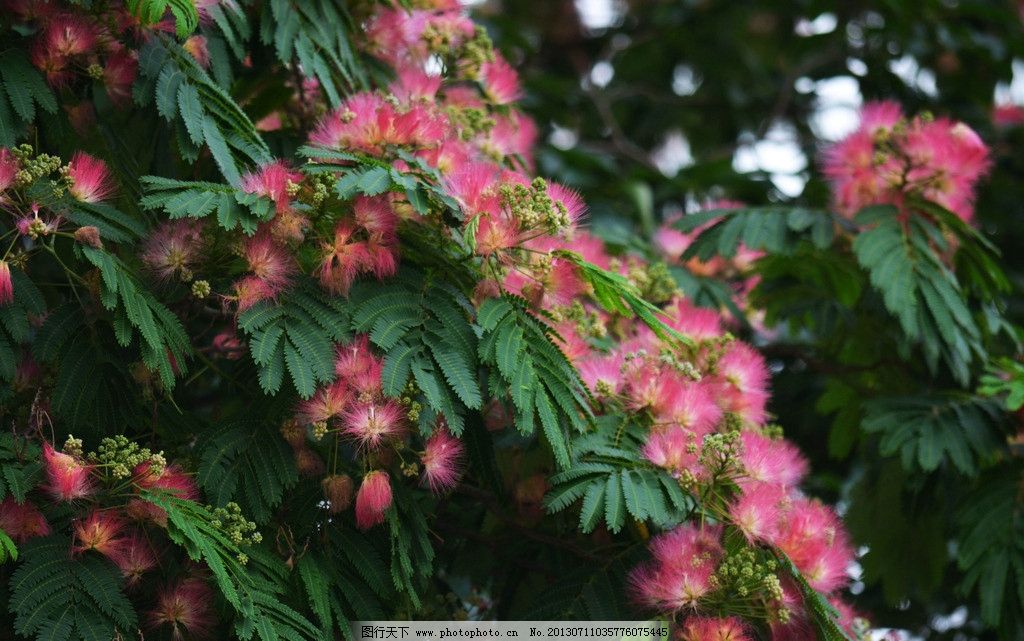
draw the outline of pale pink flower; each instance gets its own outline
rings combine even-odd
[[[453,436],[445,429],[436,429],[425,445],[425,450],[421,458],[423,466],[423,480],[433,492],[440,494],[450,490],[457,485],[462,474],[465,449],[461,441]]]
[[[246,240],[243,246],[243,254],[249,269],[255,277],[265,283],[271,291],[280,291],[289,285],[292,277],[297,270],[293,258],[284,246],[276,242],[270,233],[265,228]]]
[[[749,481],[772,484],[787,488],[794,488],[800,483],[808,469],[808,463],[795,445],[782,439],[772,439],[753,431],[744,431],[741,436],[742,448],[740,459]],[[741,483],[747,482],[741,478]]]
[[[405,410],[393,400],[389,400],[381,404],[374,403],[360,404],[348,410],[343,417],[343,432],[356,440],[360,447],[369,450],[374,450],[378,449],[388,442],[401,436],[405,431]]]
[[[339,221],[335,227],[333,242],[323,244],[321,264],[318,270],[320,281],[323,287],[332,293],[341,294],[347,294],[352,284],[358,275],[370,261],[365,243],[353,239],[355,228],[346,221]]]
[[[755,483],[742,486],[740,495],[729,508],[729,516],[736,527],[742,532],[749,542],[766,542],[774,540],[787,498],[785,491],[779,486],[766,483]]]
[[[16,175],[20,168],[20,161],[6,148],[0,148],[0,193],[11,187],[15,182]],[[3,198],[0,198],[1,203]]]
[[[722,556],[722,549],[720,541],[721,531],[719,527],[684,525],[653,538],[649,544],[654,558],[634,569],[629,578],[631,590],[640,605],[658,612],[697,609],[702,598],[714,589],[711,579]]]

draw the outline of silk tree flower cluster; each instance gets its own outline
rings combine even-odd
[[[185,569],[182,574],[171,574],[167,561],[174,547],[166,538],[167,516],[163,509],[144,498],[144,493],[162,493],[183,500],[198,500],[199,492],[193,479],[176,464],[168,464],[163,455],[141,447],[122,436],[102,439],[96,452],[84,453],[81,439],[69,437],[60,450],[44,441],[41,454],[43,480],[36,489],[55,505],[73,516],[69,522],[58,510],[52,523],[32,501],[20,502],[12,495],[0,502],[0,529],[18,543],[67,529],[71,536],[70,559],[95,554],[107,558],[120,571],[128,590],[133,596],[151,598],[152,607],[144,615],[147,630],[170,633],[174,638],[204,638],[217,622],[208,570],[198,565]],[[261,538],[253,523],[242,517],[236,504],[215,510],[223,535],[236,542],[258,542]],[[157,581],[155,592],[148,596],[144,580]]]
[[[886,101],[865,104],[861,112],[861,121],[858,129],[825,151],[822,169],[832,188],[835,209],[843,215],[851,216],[865,206],[888,203],[904,209],[908,195],[922,197],[946,207],[968,223],[972,220],[974,191],[977,181],[987,172],[990,162],[988,148],[977,134],[965,124],[925,113],[911,118],[906,116],[898,104]]]
[[[767,424],[770,374],[762,356],[724,331],[718,311],[697,308],[671,293],[675,287],[636,257],[613,257],[580,226],[585,207],[576,193],[513,169],[498,160],[529,153],[534,132],[521,114],[495,109],[517,95],[515,74],[453,5],[425,10],[382,9],[369,25],[370,49],[397,67],[397,78],[387,91],[355,94],[320,121],[309,137],[311,146],[330,152],[359,152],[407,170],[409,154],[440,170],[445,188],[465,213],[461,234],[478,259],[484,278],[476,288],[478,301],[505,291],[518,294],[556,321],[564,352],[579,369],[602,411],[644,417],[649,434],[642,451],[648,462],[669,472],[700,501],[712,524],[683,525],[651,540],[653,560],[634,572],[635,593],[641,606],[686,620],[688,639],[713,639],[725,634],[750,635],[749,626],[735,619],[715,619],[714,612],[746,612],[771,620],[774,639],[814,638],[799,595],[769,550],[784,552],[817,591],[836,595],[846,583],[853,552],[835,512],[798,490],[808,465],[796,449]],[[298,406],[294,421],[282,428],[302,467],[315,474],[325,466],[300,462],[310,454],[305,440],[335,439],[349,445],[365,471],[355,491],[350,477],[331,469],[323,482],[325,498],[334,513],[354,505],[357,527],[370,528],[382,523],[392,500],[392,484],[411,474],[437,493],[449,491],[458,483],[464,448],[440,421],[419,450],[413,428],[419,411],[408,395],[393,400],[382,393],[382,361],[363,336],[337,350],[334,381]],[[387,278],[402,260],[397,228],[404,221],[439,224],[422,217],[396,194],[356,198],[350,213],[323,231],[306,213],[317,203],[317,187],[276,163],[244,178],[245,188],[275,200],[277,216],[244,245],[243,254],[252,273],[236,285],[239,308],[280,292],[297,269],[288,246],[298,240],[321,249],[314,271],[325,289],[344,294],[358,277]],[[650,290],[652,281],[660,282],[668,326],[693,340],[693,347],[680,352],[638,321],[612,316],[586,301],[589,289],[574,265],[557,252],[569,250]],[[663,230],[664,251],[679,256],[687,242]],[[444,76],[428,75],[422,67],[432,55],[448,62]],[[740,551],[725,552],[730,532],[745,541]],[[599,339],[613,340],[612,350],[594,348]],[[849,609],[844,625],[852,630],[855,618]]]
[[[475,306],[511,294],[558,335],[560,349],[587,385],[595,414],[628,418],[644,434],[636,465],[666,473],[698,506],[689,520],[652,536],[640,527],[651,557],[633,571],[628,589],[639,609],[676,620],[686,640],[753,639],[758,626],[768,626],[773,639],[813,639],[814,629],[790,562],[802,580],[834,601],[849,632],[861,625],[840,599],[853,551],[835,511],[801,493],[807,462],[769,421],[770,373],[762,355],[726,332],[719,311],[699,308],[681,297],[665,266],[627,255],[612,255],[584,226],[585,204],[575,191],[532,175],[531,153],[537,129],[513,104],[522,94],[516,72],[454,0],[440,0],[403,7],[378,4],[364,22],[364,49],[394,67],[388,86],[353,92],[304,132],[306,167],[280,158],[249,169],[237,183],[242,196],[271,203],[251,234],[218,229],[211,218],[172,217],[157,224],[133,250],[159,292],[186,286],[185,302],[212,318],[216,336],[201,335],[201,349],[230,359],[246,347],[235,324],[257,305],[275,304],[311,281],[324,293],[345,299],[360,282],[392,280],[412,249],[409,232],[456,247],[477,278],[470,292]],[[385,357],[364,333],[337,345],[326,377],[279,428],[300,476],[318,480],[322,509],[336,525],[352,510],[355,528],[371,532],[395,516],[406,478],[440,497],[457,490],[467,466],[467,448],[442,414],[424,432],[415,382],[395,396],[384,393]],[[74,539],[70,555],[99,554],[116,564],[130,587],[158,574],[162,551],[152,544],[167,526],[167,513],[144,496],[156,490],[194,501],[200,496],[184,468],[123,438],[105,440],[96,453],[84,454],[80,441],[42,449],[47,493],[53,502],[72,504],[77,515],[70,524],[51,523],[29,502],[0,502],[0,527],[19,542],[65,527]],[[103,249],[104,230],[72,220],[73,203],[101,206],[120,193],[106,163],[81,151],[66,162],[26,147],[0,151],[0,206],[14,219],[15,241],[0,261],[0,306],[16,295],[10,267],[24,268],[35,252],[53,252],[55,239],[71,239],[80,251]],[[940,121],[904,120],[885,109],[884,124],[869,120],[870,180],[851,168],[851,186],[836,189],[876,203],[916,189],[968,212],[970,188],[985,164],[964,151],[975,141],[959,126]],[[127,44],[173,28],[171,18],[144,27],[132,14],[116,12],[109,21],[42,3],[8,1],[11,12],[38,27],[33,62],[56,89],[69,92],[87,80],[102,81],[114,102],[128,99],[138,57]],[[216,626],[207,572],[198,564],[178,576],[164,576],[146,621],[179,637],[208,635]],[[660,305],[669,335],[636,317],[609,311],[581,271],[582,259]],[[462,213],[459,219],[415,204],[408,191],[364,187],[359,196],[342,187],[357,165],[428,182]],[[235,504],[213,510],[215,527],[232,543],[260,543],[260,535]],[[669,260],[677,260],[690,240],[665,228],[656,242]],[[758,254],[748,251],[734,264],[688,265],[709,274],[739,271]],[[183,47],[202,67],[209,61],[202,36],[192,36]],[[834,176],[864,149],[845,142],[852,152],[834,151]],[[306,77],[302,85],[310,101],[326,99],[318,81]],[[74,282],[99,293],[105,273],[93,273]],[[937,150],[940,143],[957,150],[955,167]],[[144,362],[134,370],[139,383],[153,381]],[[79,125],[88,120],[88,104],[70,114]],[[284,114],[272,114],[261,123],[285,123]],[[492,398],[499,410],[509,408],[508,398]],[[487,427],[496,432],[509,426],[493,419]],[[175,373],[183,366],[166,348]],[[892,184],[893,171],[907,180]]]

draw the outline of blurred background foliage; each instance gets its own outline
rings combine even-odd
[[[770,1],[704,0],[550,0],[484,0],[470,6],[524,78],[526,107],[540,126],[539,172],[579,189],[590,206],[591,230],[619,249],[650,254],[650,238],[665,220],[722,198],[760,205],[828,207],[829,194],[817,162],[823,147],[856,127],[858,106],[868,100],[893,99],[909,113],[927,111],[969,123],[993,149],[994,166],[978,197],[976,223],[999,248],[1014,292],[996,304],[1016,327],[1024,307],[1024,125],[1014,123],[1014,105],[1024,105],[1024,6],[1008,0]],[[1005,394],[1023,393],[1014,340],[988,336],[986,359],[1007,356],[980,395],[975,391],[985,372],[985,358],[973,364],[968,385],[948,373],[923,367],[918,353],[901,353],[887,341],[896,319],[858,307],[838,325],[825,325],[811,313],[782,335],[762,334],[758,339],[772,361],[775,394],[771,411],[812,460],[811,492],[840,506],[863,552],[853,599],[880,626],[907,630],[916,637],[936,639],[987,638],[981,620],[1000,627],[1000,638],[1024,639],[1024,529],[1021,525],[1020,425]],[[823,306],[859,296],[863,278],[831,279],[806,292]],[[771,256],[759,264],[764,289],[803,268],[798,256],[782,266]],[[772,307],[772,295],[754,296],[755,305]],[[828,255],[819,253],[805,262],[824,264]]]

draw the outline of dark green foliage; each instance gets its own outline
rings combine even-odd
[[[86,553],[69,559],[70,541],[59,534],[30,540],[22,546],[20,564],[11,578],[10,612],[14,617],[14,628],[19,634],[33,637],[39,641],[63,639],[90,641],[113,638],[117,634],[130,633],[137,625],[136,613],[121,589],[122,577],[116,567],[108,560],[94,553]]]
[[[857,214],[856,222],[865,227],[854,240],[853,249],[860,264],[869,273],[871,282],[882,295],[885,306],[896,318],[908,338],[921,344],[927,362],[933,370],[941,357],[961,384],[969,380],[971,362],[985,354],[981,341],[981,331],[964,300],[964,294],[956,277],[943,263],[939,254],[948,247],[938,228],[921,217],[912,217],[904,228],[893,207],[870,207]]]
[[[732,209],[714,209],[691,214],[674,223],[674,227],[684,232],[692,232],[704,225],[709,225],[687,249],[681,257],[685,259],[696,258],[706,262],[715,256],[734,257],[741,244],[750,249],[767,251],[772,254],[791,254],[804,242],[808,242],[818,249],[828,248],[833,242],[837,225],[844,224],[830,212],[799,207],[755,207]]]
[[[144,175],[140,180],[147,193],[140,203],[145,209],[163,209],[172,219],[185,218],[204,218],[215,212],[218,225],[229,232],[238,227],[248,234],[254,234],[259,223],[269,221],[274,216],[274,204],[270,199],[247,193],[229,185],[192,181],[183,181]]]
[[[959,568],[965,572],[961,588],[965,595],[977,590],[982,620],[987,624],[999,629],[1010,639],[1024,622],[1024,538],[1020,534],[1024,516],[1019,498],[1022,476],[1018,465],[1013,474],[992,474],[985,477],[977,490],[971,495],[958,515],[961,539],[961,544],[957,552]]]
[[[26,440],[17,438],[9,432],[0,434],[0,501],[10,495],[17,503],[24,503],[28,493],[39,481],[41,466],[37,461],[39,450],[38,446]]]
[[[164,119],[175,124],[175,133],[179,152],[187,160],[194,161],[199,158],[200,146],[205,144],[220,172],[229,183],[238,187],[244,169],[248,166],[264,164],[272,159],[269,149],[250,119],[228,94],[209,77],[192,56],[169,38],[153,38],[140,53],[139,71],[141,77],[134,87],[134,98],[139,105],[149,105],[154,99],[157,110]]]
[[[287,572],[276,557],[250,549],[244,550],[253,557],[244,565],[239,558],[243,550],[219,529],[211,512],[198,504],[166,495],[145,494],[144,498],[166,511],[169,537],[185,550],[193,560],[204,562],[209,569],[220,594],[236,612],[234,629],[239,638],[247,641],[254,638],[264,641],[275,641],[280,638],[290,641],[303,641],[324,638],[316,627],[282,600]]]
[[[1003,404],[1008,411],[1015,412],[1024,406],[1024,364],[1003,357],[990,364],[987,373],[980,378],[979,393],[985,396],[1001,396]]]
[[[31,65],[22,51],[12,48],[0,53],[0,120],[0,146],[13,147],[25,130],[26,126],[34,122],[37,115],[36,107],[50,114],[57,114],[57,102],[52,91],[36,68]]]
[[[232,500],[240,504],[247,515],[260,524],[268,521],[288,490],[297,482],[298,478],[293,455],[273,424],[265,420],[250,420],[230,423],[208,432],[199,447],[200,457],[196,480],[214,505],[222,506]]]
[[[312,396],[318,384],[329,383],[334,377],[334,344],[348,340],[349,308],[344,300],[327,294],[313,285],[295,287],[276,301],[261,301],[239,315],[238,327],[251,336],[250,353],[259,370],[260,385],[265,392],[272,394],[280,390],[286,371],[300,396],[307,398]]]
[[[509,294],[500,298],[487,300],[480,307],[477,322],[482,331],[478,350],[481,362],[491,367],[490,392],[499,398],[510,398],[515,412],[515,425],[521,434],[532,434],[539,423],[560,468],[566,469],[572,466],[573,454],[570,449],[569,435],[574,431],[584,431],[592,415],[589,402],[589,393],[576,371],[557,346],[557,337],[549,327],[530,312],[525,301]]]
[[[629,617],[630,608],[621,586],[625,583],[628,570],[640,560],[642,549],[634,545],[608,558],[594,559],[570,569],[532,599],[526,610],[519,615],[523,620],[622,620]]]
[[[191,351],[189,340],[181,323],[173,313],[138,283],[133,271],[118,257],[102,249],[83,246],[81,251],[87,261],[99,270],[101,277],[100,301],[112,315],[111,323],[117,343],[126,348],[131,344],[136,330],[139,337],[139,348],[143,362],[150,368],[159,373],[160,379],[166,389],[174,388],[176,372],[180,375],[186,371],[186,359]]]
[[[865,403],[862,427],[866,432],[880,434],[879,450],[885,457],[898,455],[905,469],[933,472],[943,463],[952,464],[960,473],[973,476],[978,473],[979,465],[994,455],[998,447],[997,430],[999,418],[997,406],[990,401],[968,396],[949,395],[939,396],[887,397]]]
[[[335,0],[315,0],[295,4],[287,0],[272,0],[262,9],[259,32],[262,43],[274,46],[278,59],[285,64],[299,63],[309,77],[317,79],[326,94],[331,107],[338,107],[342,96],[366,88],[368,83],[363,65],[358,63],[350,42],[350,30],[354,27],[346,3]]]
[[[596,432],[574,440],[578,462],[571,468],[551,477],[552,489],[545,498],[545,506],[550,513],[562,511],[582,498],[578,528],[585,533],[591,532],[603,521],[610,531],[618,532],[632,519],[641,522],[648,521],[662,527],[670,527],[683,521],[696,508],[693,499],[667,472],[648,463],[638,451],[644,439],[641,429],[624,417],[606,417],[598,421]]]
[[[383,379],[384,394],[397,397],[402,394],[410,380],[415,382],[429,410],[421,414],[420,426],[428,433],[435,416],[443,415],[451,431],[458,436],[463,433],[466,409],[481,409],[482,393],[478,374],[477,337],[471,324],[472,308],[465,296],[445,283],[413,272],[402,272],[397,279],[385,285],[367,285],[354,289],[352,296],[352,329],[369,335],[370,342],[385,352]]]
[[[629,317],[636,315],[661,338],[670,342],[674,341],[686,345],[692,345],[692,340],[664,323],[658,316],[662,314],[659,308],[643,298],[637,287],[622,275],[605,270],[584,260],[576,253],[561,251],[554,254],[570,261],[577,266],[580,276],[592,289],[594,298],[601,307],[609,312]]]
[[[139,18],[142,24],[149,25],[157,22],[164,18],[165,14],[169,10],[175,18],[175,27],[178,37],[183,38],[195,31],[199,24],[199,16],[194,3],[187,0],[127,0],[126,5],[129,12]]]
[[[46,305],[40,290],[22,271],[16,268],[11,268],[11,279],[15,293],[14,300],[9,304],[0,307],[0,380],[7,382],[14,378],[19,359],[19,346],[29,342],[31,337],[30,322],[30,315],[37,317],[45,313]]]
[[[417,502],[417,495],[398,485],[394,492],[393,504],[387,514],[387,522],[390,532],[391,554],[391,577],[395,589],[409,599],[413,608],[419,609],[423,587],[434,571],[434,551],[430,538],[430,534],[426,516]]]

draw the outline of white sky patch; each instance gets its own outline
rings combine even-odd
[[[754,140],[751,134],[745,134],[747,141],[739,146],[734,156],[733,163],[734,169],[741,173],[760,171],[768,173],[775,187],[787,197],[796,197],[802,193],[808,179],[803,173],[808,164],[807,158],[798,145],[795,128],[787,123],[774,123],[762,140]]]
[[[606,29],[616,24],[621,19],[624,10],[621,0],[575,0],[574,4],[584,27],[590,30],[597,30]]]
[[[608,61],[598,61],[592,68],[589,77],[590,82],[597,87],[606,87],[614,77],[614,68]]]
[[[1001,82],[996,85],[994,97],[994,102],[1000,105],[1009,104],[1024,105],[1024,60],[1018,59],[1014,59],[1012,63],[1012,77],[1010,83]]]
[[[948,615],[934,617],[930,623],[931,627],[938,632],[942,633],[962,627],[967,622],[968,610],[966,606],[960,606]]]
[[[930,69],[922,68],[912,56],[905,54],[901,58],[888,62],[889,69],[909,87],[913,88],[933,98],[938,96],[935,74]]]
[[[855,130],[859,122],[859,110],[864,102],[857,79],[851,76],[839,76],[815,82],[816,108],[809,120],[812,130],[818,138],[827,141],[839,140]]]
[[[702,82],[703,78],[689,65],[683,64],[679,64],[673,69],[672,89],[675,94],[679,96],[690,96],[696,93]]]
[[[868,67],[865,62],[857,58],[851,58],[853,57],[847,59],[846,64],[849,71],[856,76],[865,76],[868,71]]]
[[[424,63],[424,72],[431,76],[440,76],[444,71],[444,65],[443,60],[436,54],[428,57]]]
[[[553,124],[552,130],[549,136],[548,140],[550,144],[559,149],[564,151],[574,148],[578,142],[579,137],[576,131]]]
[[[681,131],[673,130],[667,134],[661,145],[651,153],[651,157],[657,168],[667,177],[672,177],[678,174],[680,170],[693,164],[694,159],[689,141]]]
[[[794,33],[799,36],[806,37],[830,33],[836,29],[838,22],[836,15],[832,13],[824,13],[811,20],[804,18],[799,19],[794,27]]]

